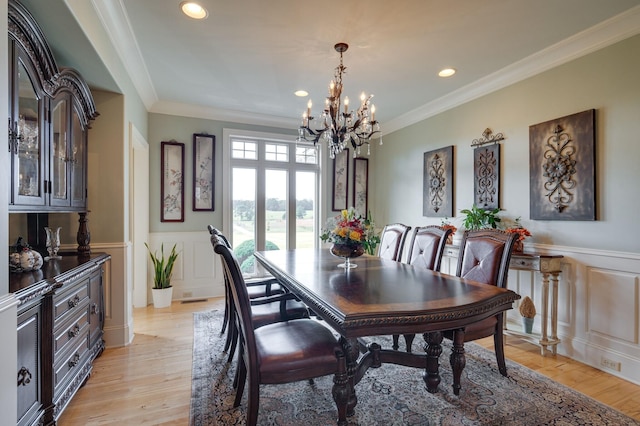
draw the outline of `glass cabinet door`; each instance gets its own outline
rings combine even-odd
[[[72,206],[77,207],[81,207],[85,205],[86,183],[86,173],[85,169],[86,159],[86,132],[74,107],[72,109],[72,132],[70,152],[71,184],[71,188]]]
[[[68,170],[69,158],[69,118],[68,114],[69,108],[69,98],[65,95],[54,99],[52,104],[51,125],[51,139],[50,170],[51,185],[50,204],[53,206],[69,206],[68,184],[69,168]]]
[[[18,58],[13,91],[18,94],[13,110],[13,135],[11,148],[13,160],[13,204],[44,205],[44,196],[43,165],[42,161],[43,153],[40,121],[41,101],[35,89],[30,76],[21,58]]]

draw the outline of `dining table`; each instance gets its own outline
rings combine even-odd
[[[453,375],[453,391],[458,396],[460,389],[460,378],[466,362],[464,352],[464,327],[494,315],[502,316],[521,296],[510,290],[374,256],[364,255],[351,261],[357,267],[349,269],[339,267],[345,260],[332,255],[327,248],[260,251],[253,253],[258,263],[299,299],[305,303],[314,314],[339,334],[339,339],[347,360],[350,394],[348,413],[352,414],[357,403],[355,387],[369,368],[377,368],[389,363],[424,369],[423,378],[428,392],[435,393],[441,380],[439,373],[439,358],[442,352],[443,331],[453,330],[453,341],[450,358]],[[408,352],[384,348],[374,341],[375,336],[395,335],[422,334],[425,343],[423,352]]]

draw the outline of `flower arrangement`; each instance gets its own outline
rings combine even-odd
[[[351,207],[349,209],[341,211],[341,214],[333,218],[329,219],[325,227],[322,231],[320,238],[323,242],[352,246],[362,245],[365,250],[368,254],[374,254],[375,249],[380,242],[380,237],[376,234],[373,220],[372,220],[370,211],[366,218],[356,213],[355,208]]]
[[[520,221],[520,217],[515,219],[515,225],[512,227],[506,228],[505,232],[519,235],[515,242],[513,250],[515,252],[523,252],[523,242],[525,238],[532,236],[529,230],[523,227]]]
[[[447,239],[447,244],[452,244],[453,240],[453,236],[457,231],[457,227],[450,223],[450,222],[448,218],[444,218],[441,223],[441,226],[444,230],[451,229],[452,232],[449,235]]]
[[[518,238],[517,241],[521,242],[527,237],[533,236],[532,235],[529,230],[528,230],[521,225],[520,221],[520,217],[519,217],[515,219],[515,225],[506,229],[505,228],[505,232],[518,234]]]

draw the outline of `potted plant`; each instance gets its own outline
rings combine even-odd
[[[488,228],[497,228],[498,224],[501,220],[497,215],[501,210],[498,208],[486,210],[477,206],[474,204],[471,209],[464,209],[460,211],[465,215],[462,224],[466,230],[476,230]]]
[[[149,253],[150,258],[153,264],[154,274],[153,280],[154,284],[152,290],[153,303],[155,308],[162,308],[170,306],[172,299],[172,293],[171,278],[175,262],[178,256],[175,243],[169,255],[165,258],[163,246],[162,243],[159,256],[156,252],[152,252],[147,243],[145,243]]]
[[[457,231],[457,227],[450,222],[449,218],[445,217],[441,222],[441,227],[446,230],[449,229],[452,231],[447,238],[446,244],[452,244],[453,242],[453,238],[455,234]]]
[[[526,333],[532,333],[533,324],[536,313],[535,305],[530,297],[525,296],[522,301],[519,307],[519,311],[522,317],[523,321],[523,328]]]
[[[518,237],[513,247],[513,252],[519,253],[523,252],[523,241],[528,237],[532,236],[529,230],[523,227],[520,221],[520,216],[513,221],[515,222],[514,226],[510,227],[505,230],[508,233],[514,233],[518,235]]]

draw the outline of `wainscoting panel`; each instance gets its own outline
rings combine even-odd
[[[558,286],[558,337],[562,340],[556,349],[559,353],[640,385],[640,254],[589,249],[531,244],[525,249],[551,255],[563,255]],[[532,334],[523,336],[534,343],[539,343],[542,318],[542,274],[528,271],[510,270],[507,287],[521,295],[531,297],[536,307],[537,313]],[[507,312],[506,329],[521,335],[521,317],[518,310],[520,301],[514,304],[514,309]],[[456,255],[454,250],[445,253],[441,269],[443,273],[455,273]],[[551,321],[551,304],[548,317]],[[550,296],[553,289],[550,282]]]
[[[589,304],[588,315],[588,331],[594,333],[598,333],[606,337],[633,344],[638,344],[638,274],[606,270],[595,268],[587,268]]]

